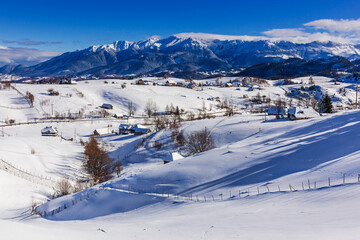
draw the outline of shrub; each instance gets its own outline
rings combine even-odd
[[[188,135],[186,139],[186,148],[188,152],[190,155],[199,153],[207,151],[216,147],[215,144],[214,140],[210,134],[206,127],[204,130],[193,132]]]
[[[76,182],[76,183],[73,189],[73,193],[79,192],[85,189],[86,187],[86,183],[78,179]]]
[[[158,141],[155,141],[154,146],[157,150],[160,150],[162,147],[162,143]]]
[[[68,179],[63,179],[58,182],[57,181],[56,187],[56,191],[58,196],[62,196],[70,194],[72,189],[72,186]]]

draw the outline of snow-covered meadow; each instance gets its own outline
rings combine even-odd
[[[124,167],[119,177],[115,176],[109,181],[78,193],[47,201],[54,192],[54,183],[64,177],[73,182],[82,176],[83,148],[79,139],[87,140],[95,129],[107,127],[114,129],[128,120],[111,118],[64,122],[41,123],[7,126],[0,130],[0,158],[14,166],[17,170],[0,169],[0,186],[4,191],[0,198],[0,229],[5,239],[100,239],[169,239],[303,239],[355,239],[360,231],[357,215],[359,211],[358,176],[360,172],[360,149],[357,143],[360,133],[360,110],[347,110],[307,120],[291,121],[272,117],[265,119],[262,113],[254,114],[240,107],[242,113],[232,116],[183,122],[179,130],[185,135],[207,127],[215,141],[215,149],[164,164],[163,160],[170,152],[178,151],[186,156],[185,152],[175,144],[168,129],[142,136],[112,134],[98,138],[112,157],[121,161]],[[79,82],[75,85],[35,85],[17,84],[16,88],[23,92],[28,91],[35,95],[34,108],[28,108],[27,102],[14,90],[1,90],[0,94],[3,104],[17,109],[0,108],[0,115],[21,122],[42,117],[44,113],[59,112],[76,112],[82,109],[87,113],[97,110],[104,102],[114,105],[114,112],[127,113],[127,102],[132,101],[137,107],[136,118],[129,119],[130,123],[143,123],[144,107],[149,99],[155,100],[160,111],[172,103],[187,111],[197,112],[202,106],[204,101],[216,111],[216,102],[207,100],[212,97],[226,98],[239,107],[249,101],[243,95],[255,96],[259,93],[275,99],[279,97],[286,99],[290,90],[307,84],[308,78],[298,78],[293,85],[280,85],[275,81],[261,90],[248,91],[245,87],[220,88],[212,86],[201,89],[190,89],[177,87],[132,85],[128,80],[126,89],[120,86],[125,80],[114,80],[114,84],[100,81]],[[327,78],[314,77],[315,84],[321,86],[321,90],[335,96],[337,102],[347,106],[355,95],[350,82],[336,85]],[[41,129],[49,125],[57,127],[64,138],[40,136]],[[45,217],[29,214],[33,202],[40,204],[36,210],[49,214]],[[50,87],[60,92],[60,96],[48,96],[47,91]],[[348,92],[344,97],[339,92],[339,88],[346,88]],[[162,142],[161,150],[154,147],[154,142]],[[27,172],[33,175],[26,178],[19,171]],[[35,178],[46,179],[40,184]],[[56,213],[64,204],[68,207]]]

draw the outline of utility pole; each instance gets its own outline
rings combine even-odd
[[[355,108],[358,109],[358,86],[356,83],[356,95],[355,104]]]

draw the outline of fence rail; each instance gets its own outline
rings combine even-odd
[[[53,216],[85,200],[87,200],[93,197],[101,191],[115,191],[133,194],[141,194],[148,195],[165,199],[171,199],[171,201],[204,203],[212,201],[222,201],[234,199],[239,199],[251,196],[257,196],[267,194],[283,193],[287,192],[289,193],[303,191],[313,191],[319,189],[329,189],[334,187],[360,183],[360,173],[356,176],[353,174],[343,174],[342,178],[331,179],[330,177],[320,183],[309,179],[295,185],[289,184],[280,186],[279,184],[270,183],[244,188],[230,189],[226,192],[217,192],[202,194],[179,194],[167,192],[160,189],[156,189],[155,187],[150,187],[146,189],[141,189],[127,185],[119,185],[116,187],[111,187],[103,185],[99,186],[95,189],[93,188],[74,194],[74,198],[70,199],[65,203],[63,203],[59,206],[50,210],[46,210],[45,202],[35,207],[34,213],[43,217]]]
[[[52,188],[55,186],[56,182],[52,178],[45,176],[38,175],[36,174],[20,168],[11,163],[6,161],[2,159],[0,159],[0,169],[1,169],[13,175],[21,178],[34,183],[48,187]]]

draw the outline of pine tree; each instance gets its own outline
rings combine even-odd
[[[330,96],[327,94],[322,98],[321,102],[321,106],[319,106],[319,108],[320,112],[327,113],[332,113],[333,109],[332,102]]]

